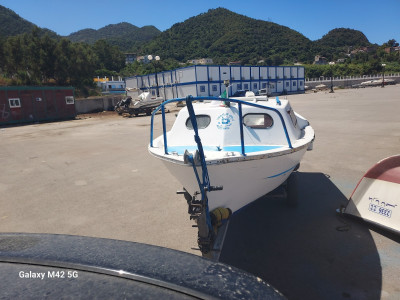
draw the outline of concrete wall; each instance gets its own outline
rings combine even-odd
[[[118,101],[120,101],[126,95],[114,95],[112,96],[109,95],[101,97],[93,98],[76,99],[75,104],[75,106],[77,114],[92,113],[104,111],[110,111],[114,110],[114,107]]]
[[[359,84],[366,81],[373,80],[378,80],[383,78],[380,76],[374,76],[372,77],[357,78],[351,79],[342,79],[334,78],[332,81],[334,87],[349,88],[350,88],[354,85]],[[305,86],[308,86],[309,90],[314,88],[318,85],[323,84],[330,88],[331,84],[331,80],[328,78],[329,79],[319,80],[308,80],[305,82]],[[394,80],[398,85],[400,82],[400,76],[389,76],[385,75],[385,79],[389,79]]]

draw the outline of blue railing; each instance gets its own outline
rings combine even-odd
[[[176,102],[191,101],[189,102],[197,101],[212,100],[214,101],[238,103],[239,120],[241,120],[240,125],[240,129],[241,151],[242,155],[246,155],[245,151],[244,138],[243,124],[242,117],[242,105],[246,105],[263,109],[273,111],[278,115],[281,121],[288,144],[289,148],[293,148],[287,129],[284,118],[283,117],[279,110],[269,107],[250,102],[245,101],[236,99],[231,99],[211,97],[195,97],[189,96],[185,98],[177,98],[165,101],[158,107],[153,111],[151,119],[150,145],[150,147],[153,147],[153,140],[154,118],[155,114],[161,110],[162,116],[163,131],[164,149],[165,154],[168,154],[167,137],[166,130],[165,109],[165,105]]]

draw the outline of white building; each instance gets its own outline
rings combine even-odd
[[[199,58],[201,59],[196,59],[188,60],[187,62],[192,64],[199,65],[204,65],[213,64],[213,60],[210,58]]]
[[[153,95],[158,94],[165,99],[182,98],[189,95],[196,96],[214,96],[218,97],[225,89],[224,81],[229,79],[229,95],[233,95],[237,90],[247,90],[256,92],[262,89],[267,89],[269,95],[304,93],[304,66],[280,66],[276,67],[258,66],[242,66],[196,65],[170,71],[166,71],[154,74],[125,78],[126,85],[127,89],[135,90],[139,93],[146,90],[150,90]]]

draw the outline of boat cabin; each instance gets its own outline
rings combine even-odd
[[[309,122],[293,111],[288,100],[270,99],[260,96],[253,96],[255,97],[235,98],[239,100],[245,99],[248,103],[257,104],[257,108],[246,104],[242,106],[243,138],[246,155],[281,148],[291,147],[289,140],[294,141],[300,139],[304,133],[301,129],[308,125]],[[238,103],[230,103],[229,106],[219,101],[194,102],[193,106],[204,151],[209,152],[213,151],[218,152],[220,156],[224,150],[227,156],[241,155],[241,135]],[[194,151],[198,148],[193,137],[194,133],[193,126],[187,109],[181,109],[173,126],[167,135],[167,143],[168,153],[180,155],[184,154],[185,150]]]

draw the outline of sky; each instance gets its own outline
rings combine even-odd
[[[400,0],[386,0],[382,1],[370,0],[345,0],[325,1],[305,0],[301,1],[289,0],[203,0],[199,1],[185,0],[154,0],[150,1],[124,0],[112,1],[96,0],[0,0],[0,4],[12,10],[25,19],[40,27],[52,30],[58,34],[64,36],[86,28],[98,29],[107,25],[128,22],[138,27],[153,25],[163,32],[176,23],[206,12],[210,9],[222,7],[243,15],[256,19],[270,21],[296,30],[311,40],[317,40],[334,28],[344,27],[362,31],[371,43],[382,44],[390,39],[400,40]]]

